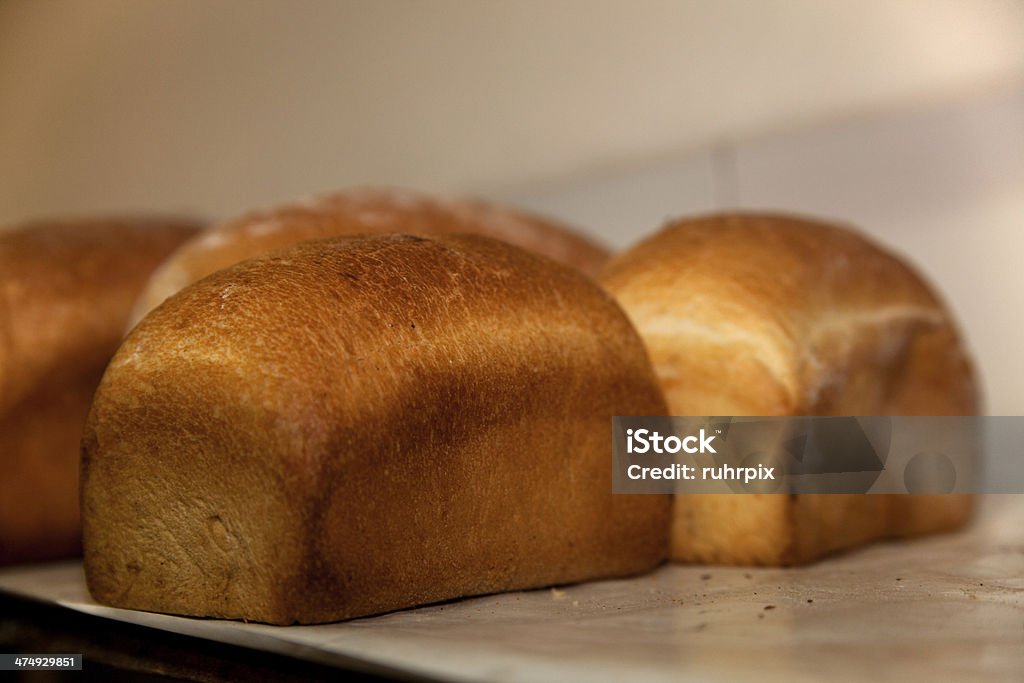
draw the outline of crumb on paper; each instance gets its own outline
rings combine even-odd
[[[551,588],[550,591],[552,598],[556,600],[562,600],[566,598],[566,592],[557,588]]]
[[[713,576],[710,574],[702,574],[700,577],[701,580],[704,581],[710,580]]]
[[[763,609],[765,610],[763,611],[773,610],[777,608],[775,607],[777,606],[769,604],[771,605],[765,605]]]

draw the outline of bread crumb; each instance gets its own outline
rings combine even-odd
[[[565,591],[560,590],[556,588],[551,588],[550,591],[552,598],[556,600],[562,600],[566,598],[566,594]]]

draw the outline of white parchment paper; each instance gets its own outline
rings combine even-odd
[[[88,598],[79,562],[10,568],[0,571],[0,589],[106,618],[337,665],[378,668],[447,680],[536,681],[588,680],[675,681],[962,680],[1024,680],[1024,496],[989,496],[984,500],[978,519],[968,531],[934,538],[880,544],[797,569],[768,569],[666,566],[652,574],[636,578],[477,598],[330,625],[282,627],[177,617],[101,607]]]

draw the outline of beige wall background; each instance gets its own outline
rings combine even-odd
[[[0,0],[0,223],[52,212],[141,208],[186,209],[218,215],[312,191],[357,183],[386,182],[444,191],[500,193],[618,166],[635,166],[721,141],[952,96],[1024,79],[1024,3],[1017,0],[810,0],[673,2],[588,0],[480,2],[470,0],[400,1],[118,0]]]

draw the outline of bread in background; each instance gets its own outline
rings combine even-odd
[[[853,230],[816,221],[772,214],[737,213],[678,220],[611,260],[600,281],[619,301],[643,337],[672,415],[973,415],[979,408],[971,366],[950,313],[928,284],[908,264]],[[745,494],[675,496],[671,558],[686,562],[781,565],[799,563],[878,538],[957,528],[969,519],[972,500],[967,496]]]
[[[147,313],[180,289],[212,273],[244,260],[305,240],[346,235],[400,233],[431,235],[460,233],[479,234],[499,239],[549,257],[595,276],[609,256],[606,249],[567,226],[550,219],[476,200],[446,200],[407,190],[376,188],[356,188],[316,197],[267,210],[252,212],[226,222],[182,246],[156,273],[140,298],[132,317],[133,326]]]
[[[0,467],[0,564],[72,556],[80,551],[78,468],[81,433],[94,390],[107,363],[118,346],[133,303],[154,268],[179,244],[196,233],[199,226],[189,220],[127,217],[34,222],[0,231]]]

